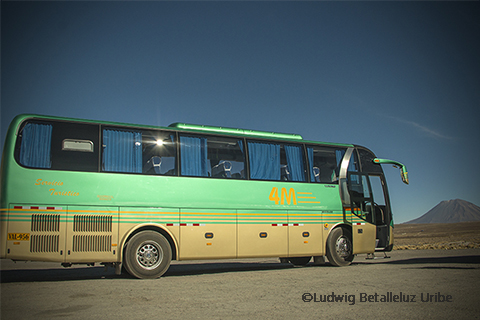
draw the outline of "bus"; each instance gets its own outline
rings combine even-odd
[[[319,260],[325,258],[336,267],[350,265],[356,254],[392,251],[393,245],[393,217],[385,178],[381,164],[392,164],[400,168],[402,180],[408,184],[407,170],[400,162],[378,158],[369,149],[351,144],[327,143],[304,140],[301,135],[178,123],[163,127],[23,114],[14,118],[7,132],[1,163],[0,238],[0,259],[59,262],[65,267],[75,264],[101,264],[115,268],[117,275],[124,269],[135,278],[158,278],[166,272],[172,260],[222,259],[272,257],[297,265],[307,265],[312,258]]]

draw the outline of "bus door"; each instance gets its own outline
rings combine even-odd
[[[370,178],[375,200],[375,212],[377,231],[377,238],[376,251],[390,251],[393,247],[393,217],[389,201],[388,192],[384,176],[381,170],[376,170],[377,174],[370,174]],[[372,155],[366,158],[364,162],[367,166],[370,164],[391,164],[395,167],[400,169],[401,178],[404,183],[408,185],[409,183],[408,174],[406,166],[397,161],[385,159],[373,158],[372,160]],[[370,167],[372,171],[375,171],[373,167]]]
[[[386,201],[385,192],[385,179],[380,175],[352,172],[348,172],[348,188],[350,199],[350,208],[352,220],[352,228],[357,231],[353,232],[354,252],[355,250],[355,238],[366,231],[363,226],[372,225],[376,227],[367,229],[369,233],[374,232],[374,236],[369,236],[372,240],[375,239],[374,245],[375,251],[381,251],[387,248],[390,243],[390,232],[391,214]],[[357,243],[357,247],[361,245],[365,249],[372,250],[372,244],[371,240],[365,239],[363,244]]]
[[[376,227],[376,250],[381,251],[389,247],[391,241],[390,237],[392,232],[391,228],[392,217],[391,213],[390,208],[386,199],[388,199],[385,180],[383,175],[374,175],[370,174],[369,177],[373,195],[374,203],[374,220]]]
[[[375,208],[373,195],[369,175],[365,173],[355,172],[348,172],[347,184],[350,201],[349,206],[345,210],[351,213],[353,252],[354,254],[359,253],[371,253],[375,251],[376,238],[375,215]]]
[[[371,209],[373,201],[368,175],[359,172],[357,155],[354,148],[348,148],[342,158],[339,174],[339,187],[343,208],[344,218],[344,222],[351,225],[352,229],[352,233],[353,253],[371,253],[375,251],[376,228],[372,219]]]

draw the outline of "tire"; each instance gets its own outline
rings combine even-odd
[[[353,254],[353,250],[351,233],[348,231],[339,227],[333,230],[330,234],[327,240],[327,257],[330,263],[335,266],[346,266],[350,265],[354,258]]]
[[[290,263],[291,263],[296,266],[305,266],[310,262],[311,258],[312,257],[296,257],[294,258],[289,258]]]
[[[124,261],[125,267],[128,273],[135,277],[143,279],[151,279],[158,278],[164,274],[169,268],[172,256],[171,246],[165,237],[159,233],[154,231],[143,231],[134,235],[128,242],[125,249]]]

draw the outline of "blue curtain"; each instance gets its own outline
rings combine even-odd
[[[284,147],[287,159],[287,164],[290,174],[290,181],[305,181],[304,164],[302,152],[302,148],[299,146],[291,146],[285,145]]]
[[[51,168],[51,147],[52,125],[44,124],[27,123],[23,129],[20,153],[20,163],[26,166],[40,168]]]
[[[180,139],[181,148],[180,146],[181,156],[181,174],[188,176],[197,176],[206,177],[208,176],[207,161],[207,139],[199,137],[191,137],[181,136]]]
[[[249,157],[250,163],[250,175],[252,179],[273,180],[280,180],[281,175],[280,164],[280,144],[264,143],[248,142]]]
[[[133,173],[142,173],[142,134],[139,132],[134,132],[114,130],[109,130],[105,129],[103,132],[103,145],[104,149],[103,154],[103,167],[105,171]]]
[[[309,147],[307,149],[307,154],[309,163],[310,181],[312,182],[316,182],[315,177],[314,170],[313,172],[314,160],[314,155],[313,148]]]
[[[238,144],[243,154],[244,151],[243,146],[243,140],[238,140]]]

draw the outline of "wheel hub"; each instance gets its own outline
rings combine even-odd
[[[139,264],[143,267],[147,269],[152,269],[156,267],[162,260],[163,256],[163,252],[161,250],[160,246],[156,245],[152,243],[143,243],[139,248],[137,252],[137,260]]]
[[[350,254],[350,245],[348,241],[349,240],[344,237],[341,237],[337,240],[336,245],[336,250],[339,256],[343,258],[345,258],[349,256]]]

